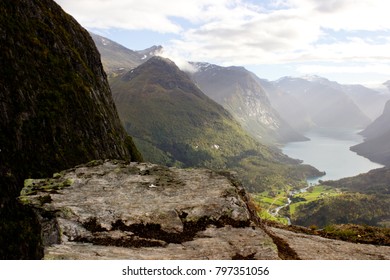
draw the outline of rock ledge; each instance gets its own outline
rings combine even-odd
[[[55,174],[49,179],[27,179],[19,199],[22,203],[32,206],[41,221],[43,244],[45,248],[45,259],[279,259],[277,247],[266,233],[256,225],[252,212],[248,207],[249,198],[244,189],[227,177],[212,171],[203,169],[183,169],[169,168],[147,163],[129,163],[112,161],[95,161]]]

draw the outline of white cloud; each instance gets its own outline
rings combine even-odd
[[[194,65],[190,64],[188,60],[187,60],[180,54],[175,52],[175,50],[171,49],[163,49],[161,53],[158,54],[159,56],[167,58],[175,62],[176,65],[183,71],[189,72],[192,73],[196,72],[198,70]]]
[[[298,0],[290,0],[291,6],[296,8],[302,14],[306,13],[306,15],[313,23],[325,28],[330,28],[336,30],[372,30],[385,29],[389,30],[390,26],[390,17],[387,15],[390,8],[390,2],[381,0]]]
[[[193,22],[205,21],[214,11],[223,11],[223,8],[231,2],[230,0],[217,0],[213,1],[205,0],[188,0],[184,1],[178,0],[163,1],[159,0],[55,0],[63,9],[72,15],[86,28],[99,28],[103,29],[118,28],[137,30],[145,29],[165,33],[165,32],[174,33],[180,32],[183,28],[173,18],[181,18]]]
[[[357,62],[378,65],[384,60],[390,60],[390,35],[386,35],[390,30],[390,1],[378,0],[286,0],[264,1],[228,0],[171,0],[167,1],[155,0],[56,0],[65,10],[71,14],[85,27],[102,29],[119,28],[135,30],[150,30],[163,33],[173,33],[177,38],[165,44],[166,54],[176,61],[207,61],[224,65],[241,65],[328,62]],[[385,33],[379,41],[374,35],[379,31]],[[357,71],[348,66],[345,71]],[[380,70],[389,70],[386,66]]]

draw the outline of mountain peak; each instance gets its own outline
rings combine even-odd
[[[285,121],[281,119],[279,115],[271,105],[266,93],[255,74],[240,66],[231,66],[227,67],[219,66],[207,63],[197,63],[199,71],[192,74],[192,78],[202,91],[215,101],[219,103],[233,115],[249,133],[263,143],[270,143],[277,142],[282,143],[291,140],[301,140],[305,138],[293,131]]]
[[[155,45],[151,47],[144,50],[135,51],[127,48],[109,39],[96,34],[89,32],[92,38],[101,55],[102,62],[104,67],[104,69],[109,76],[114,75],[121,74],[140,65],[152,57],[159,55],[162,51],[163,47],[158,45],[158,46]]]
[[[160,45],[155,45],[151,47],[144,50],[135,51],[141,56],[141,60],[144,61],[151,58],[152,57],[157,56],[163,52],[163,47]]]
[[[311,74],[307,74],[307,75],[302,76],[299,78],[312,82],[330,82],[329,80],[323,77],[316,75]]]
[[[132,69],[122,76],[121,79],[123,81],[129,81],[138,76],[143,75],[149,79],[153,76],[153,81],[151,83],[158,81],[161,85],[164,84],[164,88],[166,83],[171,83],[171,87],[174,80],[189,79],[185,73],[181,71],[175,63],[171,60],[167,58],[159,56],[153,56],[147,60],[147,61],[140,65],[136,68]],[[149,75],[144,75],[145,72],[149,73]]]
[[[147,64],[158,63],[163,64],[167,64],[174,67],[177,67],[175,63],[170,59],[165,57],[159,56],[153,56],[145,63]]]
[[[198,71],[216,71],[220,70],[227,71],[234,71],[249,72],[242,66],[228,66],[226,67],[213,64],[206,62],[190,62],[191,65],[195,66]]]

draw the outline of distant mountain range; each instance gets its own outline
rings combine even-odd
[[[315,125],[323,127],[341,127],[361,129],[365,128],[371,121],[356,104],[353,100],[342,88],[342,86],[323,78],[315,76],[302,78],[284,77],[278,80],[273,83],[277,88],[283,91],[287,94],[294,97],[303,107],[305,111],[309,115],[311,120]],[[294,118],[290,120],[294,122]]]
[[[299,78],[284,77],[276,81],[268,81],[260,78],[242,67],[224,67],[207,63],[194,63],[198,71],[191,74],[191,78],[203,92],[230,112],[250,134],[263,143],[271,144],[307,140],[302,134],[315,126],[363,129],[380,115],[386,101],[390,99],[390,95],[382,94],[376,91],[360,85],[343,85],[318,76],[307,76]],[[108,39],[95,34],[91,34],[101,54],[104,68],[110,77],[124,73],[140,65],[163,50],[161,46],[154,46],[142,51],[136,51],[130,50]]]
[[[111,78],[110,82],[113,95],[119,115],[128,133],[132,135],[137,146],[147,161],[173,166],[194,167],[206,167],[214,169],[231,169],[237,171],[240,178],[249,189],[259,191],[264,189],[274,180],[279,177],[290,178],[291,182],[298,182],[308,175],[320,174],[315,169],[302,165],[284,155],[277,149],[273,149],[263,145],[256,141],[245,132],[240,125],[227,110],[204,94],[192,81],[186,73],[182,71],[170,60],[159,57],[153,57],[138,67],[124,74]]]
[[[270,144],[304,140],[303,133],[315,126],[363,129],[362,135],[366,137],[366,142],[350,148],[354,151],[375,161],[388,165],[390,164],[390,141],[389,109],[387,105],[382,116],[379,116],[383,109],[386,101],[390,98],[390,94],[384,94],[360,85],[343,85],[318,76],[290,77],[283,77],[276,81],[270,81],[262,79],[242,67],[223,67],[207,63],[192,63],[199,70],[189,76],[203,92],[230,112],[237,121],[254,137],[263,143]],[[142,51],[132,51],[108,39],[95,34],[91,34],[101,54],[103,65],[111,80],[111,87],[116,87],[118,78],[114,82],[113,77],[124,74],[142,64],[162,51],[162,46],[154,46]],[[153,153],[160,160],[172,163],[177,160],[169,151]],[[166,77],[160,76],[153,79],[162,81]],[[144,141],[138,145],[144,147],[148,143]],[[383,84],[390,85],[390,80]]]
[[[243,67],[223,67],[207,63],[192,63],[199,70],[191,75],[194,81],[204,93],[220,104],[232,114],[251,135],[265,143],[283,143],[297,141],[307,140],[307,138],[297,132],[285,121],[281,118],[279,114],[271,105],[266,92],[255,75],[247,70]]]
[[[377,91],[373,90],[361,85],[341,85],[341,89],[342,89],[347,93],[349,97],[353,99],[354,101],[359,107],[363,112],[366,115],[373,121],[380,116],[384,108],[385,103],[390,99],[390,94],[383,94]]]
[[[288,123],[297,131],[304,132],[308,130],[316,125],[313,121],[309,113],[305,108],[301,102],[294,96],[288,93],[284,90],[279,87],[273,82],[263,79],[259,79],[260,83],[265,90],[273,108],[277,110],[283,119],[288,120]]]

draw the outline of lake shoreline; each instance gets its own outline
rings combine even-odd
[[[316,127],[303,135],[311,140],[300,142],[291,142],[286,144],[282,149],[283,153],[290,157],[302,160],[304,164],[309,164],[326,173],[324,176],[307,179],[308,185],[317,184],[319,180],[337,180],[342,178],[354,176],[374,169],[384,167],[381,164],[375,163],[364,157],[350,150],[350,147],[363,142],[363,136],[359,135],[360,130],[340,128],[320,127]]]

